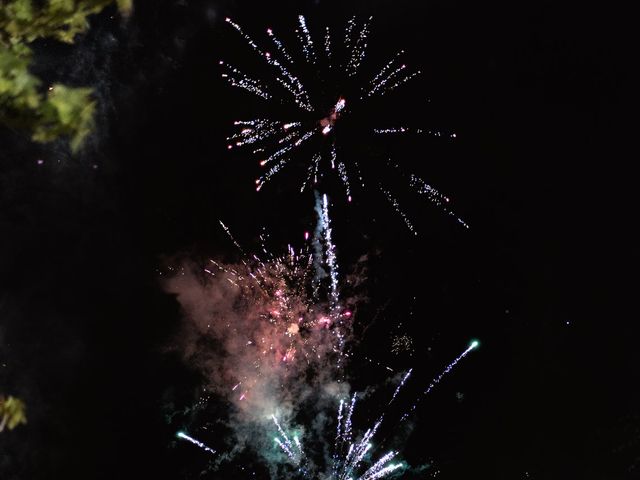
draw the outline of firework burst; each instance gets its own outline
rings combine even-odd
[[[239,410],[253,413],[264,407],[267,397],[275,404],[291,401],[311,383],[341,382],[346,361],[348,340],[352,337],[353,312],[351,300],[340,297],[340,280],[329,212],[329,202],[326,195],[318,195],[316,204],[317,226],[312,234],[305,234],[306,244],[298,250],[289,244],[284,254],[276,255],[267,247],[268,237],[263,232],[257,253],[247,253],[224,223],[219,222],[242,257],[235,264],[210,258],[203,266],[187,263],[166,281],[166,289],[177,294],[186,317],[190,320],[190,331],[185,353],[206,370],[211,380],[211,389],[222,394]]]
[[[293,113],[287,118],[260,118],[234,121],[237,132],[228,137],[228,149],[247,147],[260,158],[259,163],[266,171],[256,179],[256,190],[260,190],[296,158],[306,163],[306,174],[299,191],[317,185],[327,172],[336,172],[343,186],[347,200],[351,202],[355,184],[365,189],[368,184],[384,196],[414,235],[417,231],[382,177],[366,183],[358,160],[340,154],[341,146],[349,141],[349,135],[342,136],[338,133],[343,122],[376,98],[389,95],[419,75],[420,71],[409,67],[402,60],[405,51],[399,51],[374,74],[364,72],[362,66],[367,56],[371,18],[359,23],[355,17],[348,21],[344,32],[332,32],[327,26],[323,42],[315,42],[304,17],[300,15],[296,32],[298,43],[295,49],[288,49],[271,28],[266,29],[268,47],[261,47],[245,32],[239,24],[227,17],[226,22],[239,33],[256,55],[263,59],[269,72],[266,81],[254,78],[224,60],[220,61],[223,76],[232,86],[240,88],[265,101],[291,105]],[[408,185],[413,191],[422,195],[466,227],[466,223],[453,214],[448,206],[449,198],[412,173]],[[455,138],[455,134],[444,135],[438,131],[404,127],[382,128],[370,124],[372,119],[359,120],[358,130],[364,129],[372,135],[419,133]],[[313,72],[313,80],[302,80],[309,72]]]

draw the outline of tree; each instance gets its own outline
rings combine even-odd
[[[24,129],[32,132],[32,139],[38,142],[47,142],[62,137],[68,137],[72,151],[77,151],[92,130],[95,105],[90,88],[74,88],[57,83],[45,89],[41,80],[28,70],[33,54],[30,44],[40,38],[49,38],[72,44],[77,34],[84,32],[89,28],[88,17],[102,10],[115,0],[7,0],[0,9],[0,123],[15,129]],[[132,9],[132,0],[116,0],[119,10],[125,14]]]

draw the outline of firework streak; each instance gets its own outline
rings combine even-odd
[[[187,441],[195,445],[203,450],[212,454],[216,454],[215,450],[212,449],[206,446],[204,443],[197,440],[193,438],[187,434],[183,432],[177,432],[176,437]]]

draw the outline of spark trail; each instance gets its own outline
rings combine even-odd
[[[179,431],[176,435],[178,438],[183,439],[197,446],[203,450],[208,452],[212,454],[216,454],[216,451],[210,448],[204,444],[204,443],[197,440],[192,437],[181,431]]]
[[[479,342],[475,339],[464,351],[449,364],[446,367],[438,376],[434,378],[420,397],[414,402],[409,411],[403,414],[400,421],[406,420],[416,409],[420,399],[427,395],[439,384],[443,377],[449,373],[455,366],[473,350],[479,346]]]

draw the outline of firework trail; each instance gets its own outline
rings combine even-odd
[[[306,177],[300,188],[301,193],[306,187],[316,186],[327,170],[336,172],[343,186],[348,202],[352,202],[352,184],[365,185],[358,162],[354,160],[348,163],[338,155],[339,139],[335,129],[344,117],[359,109],[373,98],[388,95],[420,74],[420,70],[411,70],[402,60],[404,50],[399,51],[370,78],[360,68],[367,56],[371,17],[360,24],[355,17],[349,20],[343,35],[333,34],[327,26],[321,48],[317,47],[304,16],[299,15],[296,33],[301,55],[292,53],[269,27],[266,31],[270,46],[276,48],[273,52],[261,47],[233,20],[226,18],[226,23],[236,30],[254,52],[265,62],[269,72],[267,82],[249,76],[221,59],[222,76],[233,86],[244,90],[266,101],[281,103],[292,102],[299,113],[287,119],[258,118],[233,122],[239,131],[228,137],[228,149],[239,147],[251,147],[253,154],[261,154],[259,164],[267,170],[255,181],[258,192],[287,166],[294,156],[299,157],[310,151]],[[306,85],[293,70],[305,68],[314,72],[313,78],[336,71],[343,72],[345,82],[329,82],[344,84],[340,89],[351,90],[346,85],[355,85],[355,91],[348,98],[338,91],[334,93],[316,92],[317,84]],[[412,175],[409,185],[414,192],[425,195],[427,199],[467,227],[443,202],[444,197],[417,176]],[[372,135],[423,133],[438,137],[456,138],[455,133],[444,134],[440,131],[417,129],[402,126],[390,128],[370,127]],[[413,234],[417,233],[413,225],[388,187],[377,181],[372,183],[401,217]]]
[[[473,350],[479,346],[479,342],[474,340],[464,351],[449,364],[447,366],[438,376],[433,379],[421,396],[414,403],[411,407],[410,410],[402,415],[401,420],[402,421],[406,420],[409,416],[409,415],[415,411],[419,402],[421,398],[427,395],[439,384],[443,377],[449,373],[455,366]]]
[[[185,433],[181,431],[177,432],[176,436],[181,439],[183,439],[197,446],[203,450],[208,452],[212,454],[216,454],[215,450],[212,449],[205,445],[204,443],[197,440],[193,438]]]
[[[338,284],[338,270],[336,254],[336,248],[332,240],[332,232],[331,221],[329,215],[329,206],[327,194],[320,196],[316,191],[316,202],[315,209],[318,219],[313,241],[315,254],[314,261],[316,268],[316,283],[320,280],[319,275],[327,276],[321,264],[325,263],[329,271],[328,275],[330,279],[330,300],[333,308],[337,308],[339,299]]]

